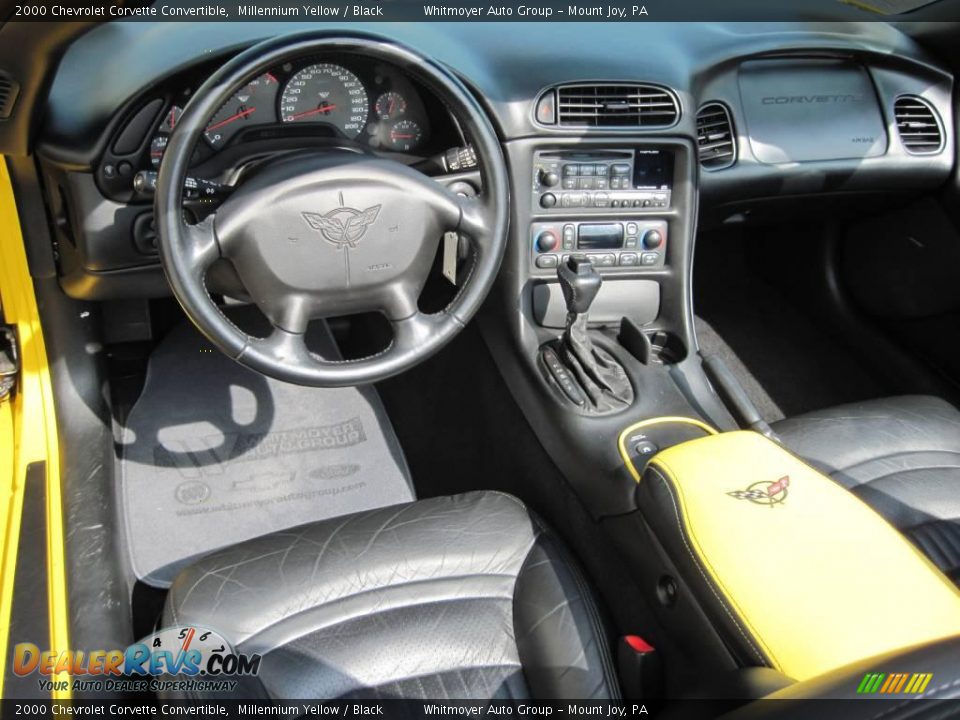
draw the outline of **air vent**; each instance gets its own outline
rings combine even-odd
[[[571,85],[558,88],[558,123],[562,126],[602,127],[606,128],[667,127],[674,125],[680,117],[679,104],[672,92],[656,86],[609,84],[605,85]]]
[[[13,107],[19,91],[19,85],[10,76],[3,72],[0,72],[0,120],[9,118],[12,113]]]
[[[940,152],[944,145],[944,137],[939,117],[928,102],[919,97],[910,95],[900,97],[895,101],[894,112],[898,133],[905,149],[912,154],[934,154]]]
[[[701,107],[697,115],[698,155],[701,166],[706,169],[715,170],[729,168],[736,162],[737,152],[733,124],[727,107],[721,103],[711,102]]]

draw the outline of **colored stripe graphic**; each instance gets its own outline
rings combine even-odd
[[[932,673],[866,673],[857,688],[857,694],[923,694],[933,677]]]
[[[884,673],[867,673],[864,677],[857,691],[859,694],[871,694],[877,692],[880,686],[880,684],[886,676]]]

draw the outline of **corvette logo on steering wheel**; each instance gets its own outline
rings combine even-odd
[[[340,207],[323,214],[307,212],[302,212],[303,217],[310,226],[321,233],[325,239],[340,248],[346,247],[355,248],[357,243],[363,238],[371,224],[377,219],[382,206],[376,205],[361,211],[354,208],[344,206],[342,193],[340,193]]]

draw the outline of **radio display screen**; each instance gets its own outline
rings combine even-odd
[[[674,157],[671,151],[656,149],[644,149],[636,151],[634,167],[634,188],[639,189],[668,189],[672,186],[673,174],[673,163]]]
[[[621,248],[623,244],[623,226],[619,223],[581,224],[579,228],[577,245],[578,249],[614,249]]]

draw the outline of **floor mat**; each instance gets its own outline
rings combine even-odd
[[[740,239],[724,235],[698,240],[694,277],[694,303],[696,315],[707,323],[736,357],[739,364],[749,377],[739,376],[749,395],[768,422],[778,419],[777,415],[791,416],[840,404],[883,396],[887,391],[851,350],[832,336],[773,280],[751,267],[747,256],[755,247]],[[760,385],[763,396],[751,392],[752,383]],[[791,273],[790,267],[780,267],[778,272]]]
[[[244,368],[219,352],[186,322],[163,339],[150,358],[145,387],[120,430],[121,488],[131,560],[137,578],[157,587],[167,587],[182,566],[212,550],[270,532],[329,517],[410,501],[415,498],[405,460],[376,392],[371,388],[312,389],[279,382]],[[328,352],[333,341],[322,325],[311,342]]]

